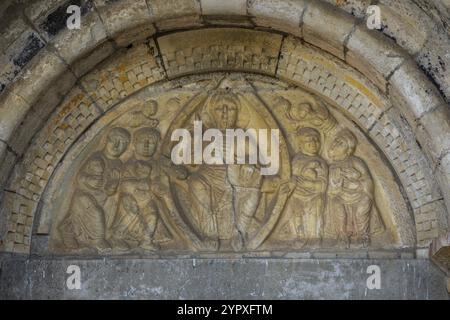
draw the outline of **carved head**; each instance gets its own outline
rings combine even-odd
[[[126,150],[129,144],[131,139],[131,135],[128,131],[124,129],[119,127],[114,127],[116,128],[111,129],[107,136],[104,151],[107,157],[112,158],[119,158]]]
[[[237,120],[239,110],[239,106],[240,102],[238,96],[235,94],[226,90],[219,90],[212,94],[206,106],[206,113],[212,125],[216,128],[222,130],[229,128],[235,128]]]
[[[149,100],[148,102],[147,100],[142,108],[142,112],[145,116],[149,118],[153,116],[157,113],[158,109],[158,105],[156,101],[154,100]]]
[[[78,181],[93,189],[100,189],[103,185],[104,173],[105,169],[103,161],[99,158],[94,158],[87,162],[84,166],[81,171],[84,176],[90,177],[90,179],[82,179]]]
[[[310,103],[305,103],[307,102],[303,103],[300,103],[295,107],[290,110],[290,114],[293,119],[296,120],[302,120],[306,118],[312,111],[312,107]]]
[[[319,154],[321,148],[320,133],[316,130],[312,128],[302,128],[298,130],[298,137],[299,145],[300,149],[303,154],[313,156],[318,155],[318,152]]]
[[[328,151],[329,158],[333,161],[341,161],[346,159],[350,156],[354,154],[357,144],[357,140],[355,136],[348,129],[344,129],[337,134],[332,143]]]
[[[159,131],[153,128],[143,128],[138,130],[134,134],[134,148],[137,155],[147,158],[151,157],[155,154],[158,144],[159,139],[160,141],[160,135]]]

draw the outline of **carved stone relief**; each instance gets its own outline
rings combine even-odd
[[[399,242],[393,217],[398,207],[390,206],[390,202],[404,203],[394,182],[389,179],[382,158],[352,123],[317,96],[281,83],[249,78],[239,75],[209,76],[193,84],[183,83],[180,88],[142,93],[125,101],[100,123],[96,133],[72,152],[73,167],[63,166],[53,180],[52,206],[51,248],[55,251],[80,253],[93,251],[101,253],[142,252],[236,252],[338,248],[395,247]],[[175,165],[170,157],[173,146],[171,135],[175,129],[182,128],[192,131],[194,120],[203,122],[203,131],[214,128],[225,134],[227,129],[280,129],[280,165],[277,175],[261,176],[261,164],[207,164]],[[65,198],[55,189],[66,189]]]

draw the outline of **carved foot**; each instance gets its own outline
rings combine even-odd
[[[208,251],[213,251],[215,252],[219,250],[219,248],[220,244],[218,239],[207,239],[203,240],[203,250]]]
[[[77,241],[72,237],[67,237],[69,238],[64,238],[63,242],[63,246],[68,249],[78,249],[80,247]]]
[[[370,245],[370,237],[368,236],[364,236],[361,241],[363,248],[368,248]]]
[[[127,251],[131,248],[130,247],[125,241],[117,239],[113,240],[112,241],[112,247],[114,250],[121,251]]]
[[[110,245],[107,241],[102,239],[103,240],[100,240],[95,243],[95,247],[98,251],[98,252],[102,253],[106,253],[110,251],[111,250],[111,246]]]
[[[300,239],[295,240],[295,247],[298,248],[304,248],[308,243],[307,239],[303,239],[299,238]]]
[[[239,231],[235,231],[235,232],[231,241],[231,245],[234,251],[240,251],[243,249],[244,245],[244,240],[242,235]]]
[[[150,241],[146,241],[142,242],[139,246],[141,248],[148,251],[154,251],[158,250],[158,246],[157,246]]]

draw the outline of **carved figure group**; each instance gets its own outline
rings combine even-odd
[[[161,150],[169,144],[163,142],[173,129],[181,126],[188,127],[192,119],[201,120],[207,129],[214,128],[226,135],[228,129],[248,129],[249,122],[266,129],[277,125],[263,109],[263,102],[258,107],[247,103],[259,99],[247,100],[226,85],[200,94],[188,102],[179,116],[172,119],[171,125],[163,138],[158,128],[157,103],[152,100],[145,102],[142,108],[133,110],[105,134],[102,149],[94,152],[81,164],[74,183],[74,191],[65,216],[58,226],[60,237],[65,247],[71,249],[94,248],[100,251],[113,249],[126,251],[137,248],[151,251],[160,249],[162,243],[178,239],[189,248],[213,251],[224,250],[240,251],[257,249],[270,239],[295,242],[300,245],[318,246],[326,243],[347,247],[351,244],[370,245],[372,235],[384,228],[377,207],[372,175],[366,163],[354,154],[358,143],[354,134],[347,129],[343,129],[323,104],[310,97],[295,104],[280,96],[277,103],[284,107],[285,118],[295,130],[289,136],[292,153],[285,147],[285,153],[279,174],[274,177],[261,176],[261,164],[231,164],[225,161],[215,165],[201,164],[177,166]],[[224,149],[221,157],[228,153]]]
[[[295,155],[292,161],[292,175],[295,188],[289,201],[287,210],[291,214],[283,226],[286,233],[292,235],[303,244],[318,245],[324,240],[328,243],[336,243],[348,247],[350,243],[359,244],[365,247],[369,246],[371,233],[375,233],[383,230],[383,225],[379,217],[374,196],[374,183],[370,172],[364,161],[354,155],[357,144],[356,138],[348,129],[339,130],[332,139],[328,150],[324,151],[330,160],[328,164],[320,155],[321,145],[321,134],[314,128],[300,128],[298,132],[299,153]]]
[[[169,186],[169,176],[181,179],[185,178],[179,168],[174,168],[169,159],[155,158],[155,154],[160,140],[160,134],[157,129],[150,127],[139,128],[131,135],[129,131],[123,128],[115,127],[108,132],[103,149],[94,153],[85,161],[77,175],[77,179],[74,194],[71,200],[67,215],[59,227],[65,246],[69,248],[95,248],[99,250],[106,250],[112,248],[122,250],[127,250],[135,248],[142,248],[146,250],[154,250],[158,248],[158,240],[167,240],[169,234],[161,219],[162,211],[167,210],[163,203],[165,198],[170,197]],[[133,155],[125,164],[119,159],[132,144]],[[161,230],[160,236],[156,233]]]

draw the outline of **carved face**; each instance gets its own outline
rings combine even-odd
[[[84,174],[90,178],[88,179],[82,180],[86,185],[94,189],[101,189],[103,185],[104,179],[104,171],[105,169],[103,163],[100,159],[94,159],[89,162],[86,165],[83,171]]]
[[[224,97],[214,102],[213,106],[211,108],[211,114],[214,119],[215,123],[218,127],[217,129],[221,129],[234,128],[236,125],[238,113],[238,107],[235,101],[230,98]]]
[[[130,140],[129,135],[124,129],[116,128],[111,131],[107,138],[106,144],[104,149],[107,156],[111,158],[119,158],[126,150],[129,144]]]
[[[313,135],[309,135],[307,136],[303,136],[301,140],[300,147],[302,152],[307,155],[316,155],[319,153],[321,145],[320,142],[320,138],[317,136]]]
[[[320,136],[319,132],[314,129],[310,128],[304,128],[300,130],[299,131],[299,145],[301,152],[307,155],[313,156],[318,154],[320,151],[321,147]]]
[[[135,139],[134,144],[135,152],[139,155],[143,157],[149,158],[149,157],[153,156],[156,151],[158,140],[156,136],[150,132],[148,131],[142,131],[144,132],[137,133]]]
[[[145,116],[149,118],[153,116],[157,113],[158,107],[157,102],[153,100],[147,101],[143,108],[142,111]]]
[[[311,112],[311,108],[310,104],[306,103],[302,103],[291,109],[290,113],[292,118],[296,120],[300,120],[305,119],[310,112]]]
[[[338,135],[333,141],[329,149],[328,154],[331,160],[334,161],[341,161],[347,159],[353,152],[353,146],[351,145],[351,141],[343,135]]]

